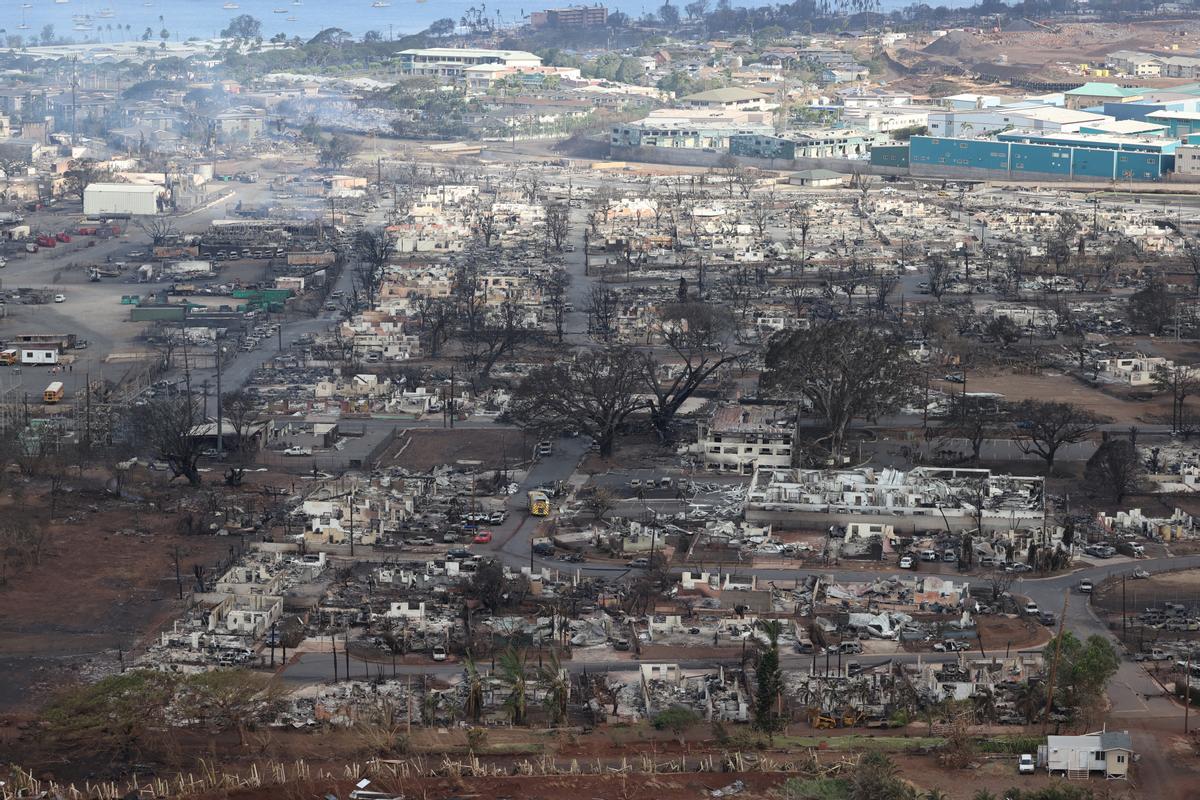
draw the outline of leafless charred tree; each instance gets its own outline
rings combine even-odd
[[[1190,238],[1185,241],[1183,252],[1183,256],[1185,261],[1193,272],[1194,287],[1200,291],[1200,241]]]
[[[1069,403],[1029,400],[1017,404],[1010,415],[1015,424],[1013,435],[1018,448],[1025,454],[1034,454],[1045,461],[1047,474],[1051,472],[1057,453],[1063,446],[1084,441],[1098,427],[1098,420],[1091,412]]]
[[[1054,227],[1047,230],[1043,244],[1047,259],[1053,262],[1056,274],[1061,273],[1071,259],[1074,249],[1075,241],[1080,229],[1080,224],[1077,217],[1069,212],[1063,212],[1060,216]]]
[[[1172,430],[1179,431],[1180,421],[1184,414],[1186,399],[1200,390],[1200,372],[1188,367],[1180,366],[1168,367],[1164,365],[1160,365],[1154,368],[1152,375],[1153,384],[1157,390],[1170,393],[1172,400]]]
[[[588,215],[588,223],[593,236],[599,235],[601,225],[607,222],[614,200],[611,190],[607,187],[600,187],[593,194],[591,200],[591,209]]]
[[[540,168],[531,168],[522,172],[520,176],[519,183],[526,202],[533,203],[537,201],[543,182],[543,175]]]
[[[1128,439],[1106,438],[1087,462],[1084,472],[1085,483],[1095,492],[1105,494],[1118,504],[1128,495],[1140,491],[1145,471],[1134,443]]]
[[[995,403],[989,399],[959,395],[952,395],[945,423],[939,432],[944,436],[964,439],[970,448],[972,461],[979,462],[982,446],[987,438],[999,432],[1003,426],[1003,420]]]
[[[549,309],[557,341],[562,342],[564,335],[564,329],[568,303],[566,291],[570,275],[563,271],[557,271],[548,278],[543,289],[543,296],[546,307]]]
[[[535,371],[519,384],[514,392],[509,414],[522,427],[533,430],[577,430],[593,439],[597,444],[601,455],[607,457],[613,452],[617,436],[627,417],[645,404],[639,393],[644,389],[640,359],[626,348],[610,346],[600,350],[581,352],[572,360],[563,360]]]
[[[361,230],[355,238],[354,252],[357,262],[354,275],[355,282],[367,307],[373,308],[377,302],[385,278],[388,264],[395,251],[395,240],[385,229]]]
[[[797,277],[795,268],[798,263],[800,276],[802,276],[808,259],[807,249],[810,231],[813,224],[813,214],[811,206],[808,202],[801,201],[794,204],[789,213],[789,224],[794,232],[791,238],[795,239],[795,232],[799,231],[800,245],[800,257],[798,262],[792,261],[793,272],[791,277]]]
[[[876,274],[874,281],[875,293],[875,303],[876,307],[879,312],[885,312],[888,307],[888,298],[890,295],[900,283],[900,279],[898,275],[894,273],[885,273],[881,272]]]
[[[760,241],[766,241],[767,231],[774,205],[774,197],[772,193],[755,198],[751,203],[748,210],[750,220]]]
[[[745,324],[754,306],[754,300],[757,294],[752,271],[743,264],[739,264],[726,270],[720,275],[715,293],[741,324]]]
[[[228,422],[234,437],[232,453],[236,461],[244,462],[250,454],[251,433],[258,416],[258,401],[244,390],[239,389],[223,394],[221,403],[222,417]]]
[[[1028,251],[1020,247],[1011,247],[1006,251],[1005,256],[1006,266],[1009,272],[1014,289],[1019,290],[1020,284],[1023,278],[1028,258]]]
[[[951,264],[941,252],[935,252],[928,255],[926,260],[928,291],[939,303],[948,289],[953,277],[953,269]]]
[[[175,240],[179,234],[174,222],[169,218],[156,216],[147,218],[135,218],[132,222],[150,238],[152,246],[157,247],[165,246]]]
[[[453,302],[449,299],[424,296],[415,301],[415,310],[420,318],[422,327],[429,337],[429,356],[437,359],[441,346],[449,337],[457,316]]]
[[[1021,329],[1008,316],[998,316],[990,320],[984,330],[986,336],[1000,344],[1002,349],[1006,350],[1012,345],[1019,341],[1022,335]]]
[[[835,457],[840,455],[849,423],[856,418],[872,418],[895,411],[908,400],[917,384],[915,365],[902,336],[865,326],[859,320],[834,320],[807,329],[787,332],[772,338],[766,353],[764,383],[767,389],[781,396],[796,398],[798,410],[806,404],[826,421],[828,449]]]
[[[1136,247],[1130,240],[1123,238],[1098,256],[1096,273],[1097,289],[1107,288],[1124,263],[1135,255]],[[1193,267],[1197,284],[1200,287],[1200,248],[1195,248],[1196,262]]]
[[[201,478],[197,465],[202,449],[202,439],[194,434],[203,421],[199,401],[189,393],[150,399],[146,405],[136,409],[137,427],[158,458],[167,463],[174,477],[185,477],[192,486],[200,484]]]
[[[837,282],[840,288],[845,292],[848,306],[852,305],[854,296],[860,287],[870,286],[872,277],[872,270],[860,257],[858,253],[853,253],[838,278]]]
[[[1141,331],[1158,335],[1162,334],[1174,316],[1177,308],[1177,301],[1169,289],[1162,275],[1157,273],[1152,275],[1143,287],[1130,295],[1126,307],[1126,312],[1132,324]]]
[[[646,393],[650,396],[649,405],[651,421],[660,439],[665,442],[672,439],[674,416],[693,394],[723,367],[742,357],[746,352],[732,347],[734,324],[727,311],[708,304],[690,302],[664,307],[661,314],[664,325],[663,342],[669,350],[673,376],[665,379],[660,374],[661,364],[649,350],[640,353]]]
[[[101,168],[94,159],[85,158],[72,160],[63,175],[64,179],[64,193],[77,197],[82,199],[85,190],[91,183],[104,180],[112,175],[109,170]]]
[[[495,365],[501,358],[515,354],[533,338],[533,331],[522,324],[522,311],[516,304],[506,301],[493,310],[489,310],[480,317],[478,324],[463,332],[463,359],[470,372],[480,381],[487,381]]]
[[[619,308],[619,299],[617,293],[606,283],[597,283],[591,288],[587,310],[591,330],[603,340],[608,341],[616,332],[616,326]]]
[[[490,248],[492,239],[496,237],[498,233],[498,222],[496,212],[491,205],[480,208],[475,217],[475,230],[478,236],[482,238],[485,248]]]
[[[569,234],[569,207],[562,203],[550,202],[544,204],[545,224],[547,239],[556,250],[561,252]]]

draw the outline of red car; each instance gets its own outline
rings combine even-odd
[[[68,243],[72,241],[71,235],[65,232],[61,232],[55,235],[59,242]]]
[[[491,531],[485,530],[481,530],[473,537],[473,542],[477,544],[486,544],[490,543],[492,539],[492,535]]]
[[[53,248],[56,246],[57,242],[54,237],[45,235],[37,236],[36,242],[40,247]]]

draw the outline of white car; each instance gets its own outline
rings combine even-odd
[[[66,299],[65,294],[56,294],[54,297],[54,303],[64,303]]]
[[[1024,606],[1024,610],[1025,614],[1030,615],[1037,615],[1039,612],[1039,608],[1036,602],[1032,601],[1028,601]]]
[[[441,662],[446,661],[447,657],[446,648],[441,645],[435,645],[432,649],[432,660],[436,662]]]
[[[311,456],[312,452],[311,448],[299,447],[289,447],[282,452],[286,456]]]
[[[1030,754],[1022,754],[1019,756],[1018,767],[1019,774],[1032,774],[1035,772],[1036,766],[1033,756]]]
[[[899,568],[904,569],[912,569],[914,565],[914,559],[910,556],[906,555],[901,557],[899,561]]]

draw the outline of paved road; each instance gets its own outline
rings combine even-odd
[[[334,670],[331,653],[304,653],[292,660],[281,673],[283,680],[289,683],[303,684],[334,680]],[[642,662],[630,656],[618,659],[610,655],[597,659],[585,650],[576,650],[577,657],[563,663],[563,667],[570,672],[616,672],[637,670]],[[955,654],[923,653],[902,653],[891,656],[866,655],[844,656],[845,663],[856,662],[866,668],[890,662],[905,663],[947,663],[957,661],[959,656]],[[395,675],[428,675],[446,678],[454,678],[463,672],[462,664],[449,662],[422,664],[395,664]],[[740,661],[740,650],[727,647],[718,651],[718,656],[713,658],[676,661],[683,669],[709,669],[717,665],[737,665]],[[390,661],[366,662],[351,658],[351,675],[356,676],[374,675],[378,668],[386,678],[394,671]],[[807,670],[813,667],[814,659],[812,655],[781,654],[782,667],[789,670]],[[820,672],[825,669],[825,657],[822,653],[816,659],[816,670]],[[339,651],[338,676],[344,679],[344,657]],[[839,669],[838,656],[830,656],[829,668],[831,672]]]

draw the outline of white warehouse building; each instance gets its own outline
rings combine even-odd
[[[105,217],[144,216],[156,215],[159,211],[159,198],[165,194],[165,188],[157,185],[109,183],[91,183],[85,188],[83,202],[85,215]]]

